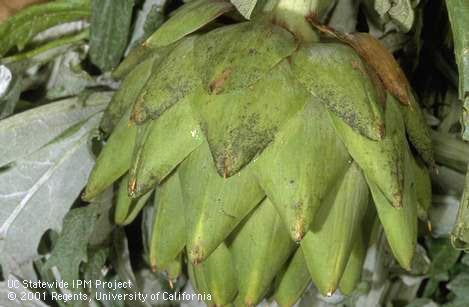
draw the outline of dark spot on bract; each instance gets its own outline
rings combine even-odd
[[[223,86],[229,77],[232,71],[230,71],[232,70],[227,68],[219,75],[213,80],[210,82],[209,87],[210,93],[217,95],[223,91]]]

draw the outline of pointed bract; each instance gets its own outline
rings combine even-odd
[[[214,166],[207,144],[205,142],[187,158],[180,166],[179,173],[181,180],[181,185],[185,204],[188,258],[191,262],[198,263],[207,258],[226,238],[234,229],[264,197],[264,193],[258,184],[249,169],[245,169],[233,177],[225,179],[219,176]]]
[[[140,124],[150,119],[156,119],[166,111],[200,86],[200,81],[194,69],[193,60],[193,53],[194,37],[188,37],[180,42],[169,54],[162,63],[158,67],[157,71],[151,76],[141,91],[137,99],[133,108],[131,117],[132,121]]]
[[[378,214],[379,219],[382,224],[391,249],[396,259],[403,268],[410,270],[412,259],[415,252],[417,237],[417,211],[418,205],[415,190],[415,180],[408,152],[404,160],[406,173],[403,203],[402,208],[397,208],[393,207],[377,185],[368,180],[369,185]]]
[[[257,155],[274,139],[277,132],[285,122],[302,108],[309,98],[308,93],[297,83],[293,80],[286,61],[278,65],[264,78],[249,88],[231,92],[227,94],[212,95],[202,92],[198,96],[191,100],[194,112],[198,115],[201,127],[209,144],[219,175],[226,177],[234,175]]]
[[[166,277],[169,283],[169,286],[172,287],[174,282],[182,275],[183,271],[183,267],[184,263],[183,258],[183,252],[181,252],[176,258],[169,262],[166,266],[157,268],[157,271],[163,273]]]
[[[191,107],[187,101],[182,101],[165,113],[158,119],[148,123],[147,132],[142,134],[139,140],[142,144],[135,153],[134,160],[130,173],[130,179],[131,183],[129,192],[135,197],[141,195],[159,183],[181,162],[195,149],[203,143],[204,139],[198,124],[193,118],[191,114]]]
[[[136,138],[137,130],[135,126],[129,125],[128,111],[120,120],[99,155],[95,165],[90,175],[84,194],[82,198],[88,201],[95,197],[102,192],[123,175],[127,172],[130,166]]]
[[[277,209],[288,229],[293,240],[300,241],[309,229],[315,214],[327,192],[344,174],[351,159],[344,145],[337,136],[324,108],[319,102],[315,101],[307,104],[304,109],[287,122],[277,135],[274,142],[257,158],[254,164],[254,169],[260,184]]]
[[[135,67],[123,80],[119,88],[114,94],[111,101],[105,111],[101,120],[100,127],[105,133],[110,134],[119,120],[125,113],[127,110],[131,109],[139,94],[149,78],[153,70],[153,65],[157,66],[159,58],[154,56],[150,56]]]
[[[276,302],[282,307],[291,307],[297,302],[311,281],[311,277],[309,273],[305,259],[301,248],[298,248],[292,258],[287,264],[286,271],[280,276],[277,288],[275,290],[273,296]]]
[[[205,278],[202,278],[201,274],[195,274],[195,265],[189,262],[187,264],[189,279],[190,280],[192,285],[198,293],[208,293],[208,288],[205,281]]]
[[[361,224],[359,232],[353,246],[351,254],[347,262],[346,267],[339,284],[339,289],[342,294],[349,295],[354,290],[361,280],[361,276],[370,239],[373,231],[373,227],[378,224],[377,219],[376,211],[370,199],[365,215]]]
[[[435,167],[434,155],[432,147],[432,141],[429,128],[427,124],[423,113],[420,107],[414,97],[410,95],[410,105],[408,106],[401,105],[400,107],[403,117],[408,137],[411,143],[417,151],[420,156],[425,162],[429,167]]]
[[[238,274],[239,299],[245,306],[255,306],[262,298],[266,293],[274,278],[286,262],[291,254],[296,248],[295,243],[290,239],[289,235],[276,210],[272,203],[266,198],[249,217],[236,235],[230,247]]]
[[[411,161],[413,173],[415,178],[415,191],[417,195],[418,207],[418,216],[422,221],[427,222],[428,218],[427,212],[431,205],[432,196],[432,192],[431,179],[429,174],[422,162],[416,160],[414,157],[410,157]]]
[[[356,241],[355,241],[349,258],[347,262],[346,267],[340,281],[339,286],[340,293],[346,295],[350,295],[356,287],[360,281],[364,262],[366,254],[366,248],[365,243],[363,239],[363,234],[359,234]]]
[[[153,271],[160,271],[166,269],[183,249],[186,243],[185,220],[185,213],[179,177],[177,172],[168,177],[162,185],[157,188],[155,195],[154,205],[155,215],[153,222],[152,231],[150,239],[149,254],[150,263]],[[170,226],[171,230],[167,230]]]
[[[129,176],[127,175],[123,177],[120,183],[117,195],[116,206],[114,214],[114,220],[116,224],[121,225],[127,225],[131,223],[136,217],[141,210],[146,204],[149,198],[151,197],[153,190],[150,191],[137,199],[132,199],[128,196],[127,189]]]
[[[344,45],[335,43],[315,43],[310,45],[305,45],[292,55],[290,60],[293,72],[298,79],[311,93],[314,97],[320,101],[332,112],[344,121],[355,131],[373,140],[379,140],[384,136],[383,100],[383,95],[372,81],[365,65],[353,49]]]
[[[205,293],[211,295],[210,305],[219,306],[226,306],[234,300],[238,290],[237,285],[237,275],[231,254],[225,243],[221,243],[217,248],[205,261],[200,264],[193,266],[194,278],[205,285],[207,292]]]
[[[372,182],[378,186],[393,206],[398,207],[402,206],[403,199],[404,159],[406,148],[406,140],[404,124],[397,105],[392,96],[388,95],[386,111],[386,136],[381,140],[376,141],[365,137],[356,132],[343,121],[334,114],[330,112],[329,114],[339,136],[344,143],[353,159],[357,162],[366,176],[368,181]]]
[[[365,180],[359,168],[355,163],[351,163],[343,179],[336,184],[325,199],[323,204],[317,213],[314,223],[309,231],[301,242],[301,247],[314,284],[323,295],[329,295],[334,292],[337,288],[341,279],[352,250],[354,243],[360,235],[360,225],[365,215],[369,202],[369,191]]]

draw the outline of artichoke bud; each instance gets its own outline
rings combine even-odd
[[[213,22],[220,16],[234,9],[233,5],[224,0],[196,0],[183,5],[147,41],[132,52],[114,74],[125,79],[105,114],[102,125],[109,137],[90,176],[84,198],[90,200],[115,182],[119,182],[119,196],[116,212],[116,222],[126,224],[132,221],[155,190],[155,215],[150,243],[149,258],[153,270],[170,272],[173,277],[186,272],[197,291],[211,294],[217,305],[239,304],[253,306],[271,292],[280,305],[293,305],[311,280],[323,294],[331,294],[337,289],[349,294],[358,282],[368,242],[367,216],[381,223],[394,256],[404,268],[409,269],[415,249],[417,234],[417,217],[425,218],[431,192],[427,166],[433,163],[431,141],[422,114],[400,69],[390,54],[383,55],[387,62],[381,65],[364,46],[383,52],[378,44],[362,34],[341,34],[318,24],[336,1],[314,0],[271,0],[262,12],[256,11],[251,20],[227,25]],[[326,41],[317,30],[333,36]],[[383,75],[382,65],[386,66],[391,75]]]

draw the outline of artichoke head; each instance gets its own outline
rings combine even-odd
[[[231,3],[220,0],[196,0],[184,5],[141,46],[137,47],[122,64],[128,71],[129,63],[140,63],[128,72],[104,115],[106,132],[112,131],[92,173],[83,199],[91,199],[117,181],[128,190],[127,199],[147,198],[153,189],[156,214],[149,258],[153,269],[164,271],[182,257],[187,257],[189,277],[196,289],[214,294],[210,304],[223,305],[234,301],[249,306],[256,304],[272,290],[278,302],[295,302],[311,280],[323,294],[331,294],[342,285],[348,294],[358,281],[372,225],[381,223],[395,258],[406,270],[410,267],[416,244],[418,215],[424,217],[430,195],[419,195],[429,190],[428,170],[432,157],[429,135],[417,103],[405,104],[389,90],[382,72],[366,58],[357,46],[338,36],[324,35],[304,19],[295,19],[279,4],[268,11],[256,13],[251,20],[224,25],[216,18],[233,10]],[[298,273],[310,272],[294,282],[288,282]],[[119,210],[136,216],[135,209]],[[405,83],[405,94],[413,98],[409,88]],[[322,4],[319,8],[326,13],[330,6]],[[121,215],[120,220],[130,221]]]

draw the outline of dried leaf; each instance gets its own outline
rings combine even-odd
[[[320,31],[337,39],[349,45],[361,56],[364,61],[372,67],[379,77],[385,87],[390,93],[398,98],[400,102],[406,105],[410,105],[411,100],[410,93],[410,85],[403,71],[391,53],[376,39],[368,33],[342,33],[326,26],[320,24],[310,16],[309,21]]]

